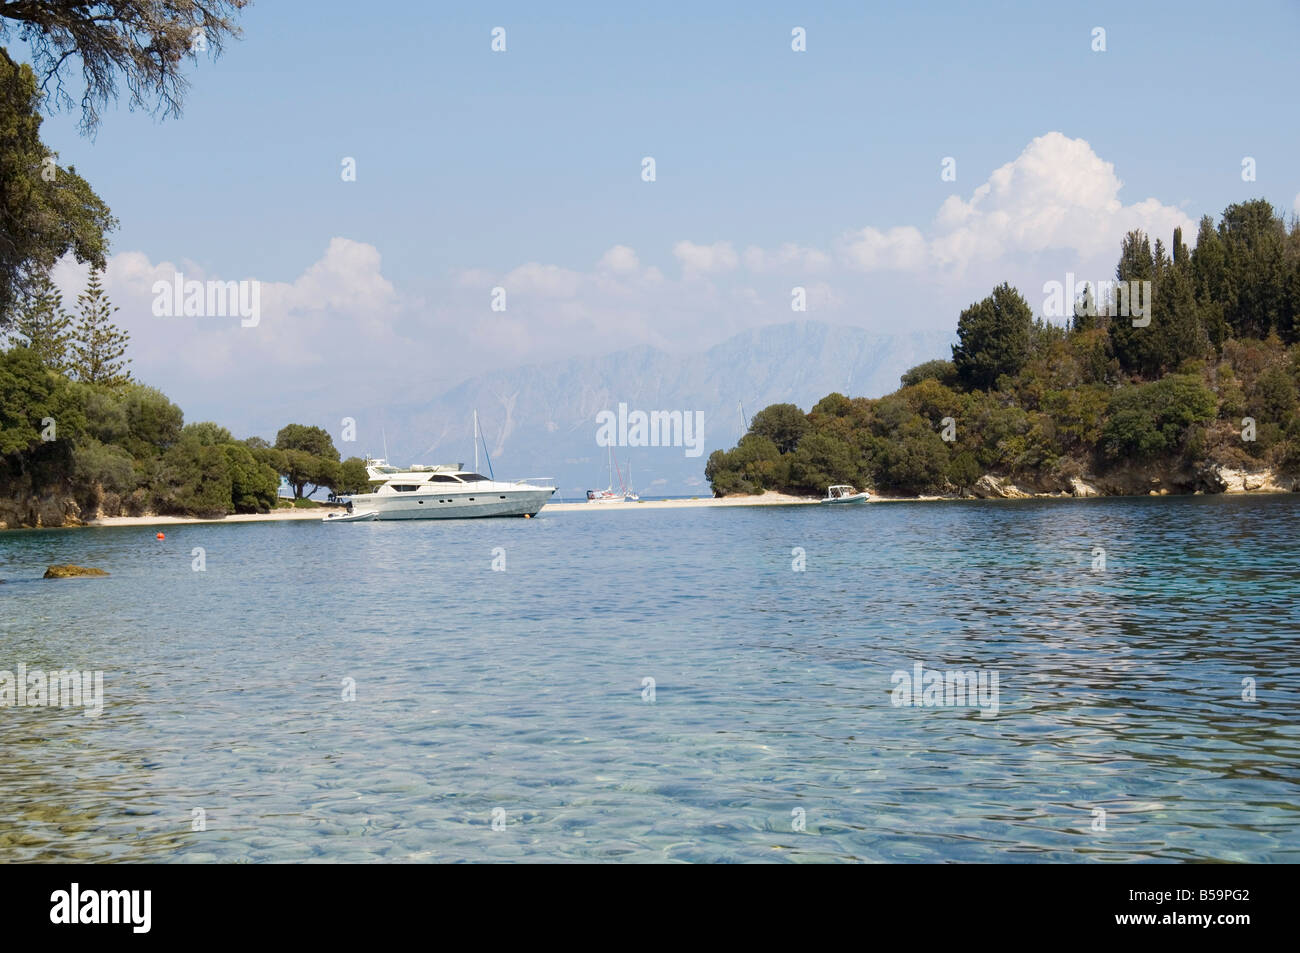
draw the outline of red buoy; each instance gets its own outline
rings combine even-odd
[[[156,538],[159,540],[164,540],[165,538],[165,534],[161,532],[156,533]]]

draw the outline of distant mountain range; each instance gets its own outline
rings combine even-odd
[[[598,413],[617,414],[622,403],[628,411],[702,413],[702,454],[690,457],[683,446],[615,446],[614,455],[625,474],[630,461],[634,486],[644,496],[708,494],[703,467],[712,450],[731,448],[744,430],[740,407],[748,417],[771,403],[792,402],[807,410],[829,392],[874,397],[897,389],[901,372],[925,360],[950,356],[951,335],[939,332],[876,334],[854,327],[802,321],[749,330],[699,353],[674,354],[643,345],[601,356],[530,365],[471,378],[426,403],[383,407],[382,418],[393,463],[473,462],[472,415],[476,408],[496,476],[514,478],[548,475],[557,479],[561,497],[572,499],[609,482],[606,449],[597,443]]]

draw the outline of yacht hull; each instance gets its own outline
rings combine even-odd
[[[550,488],[522,490],[484,490],[450,493],[446,492],[412,493],[399,495],[361,494],[352,497],[353,506],[360,510],[373,511],[376,520],[423,519],[452,519],[533,516],[539,512],[555,491]]]

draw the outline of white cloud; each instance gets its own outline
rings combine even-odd
[[[743,256],[745,267],[752,272],[759,273],[772,271],[823,272],[829,268],[832,260],[830,256],[821,250],[787,242],[774,251],[768,251],[756,246],[747,247]]]
[[[598,264],[598,268],[617,274],[635,274],[639,267],[639,260],[635,251],[629,247],[622,245],[615,245],[605,252]]]
[[[735,269],[739,261],[738,256],[730,242],[720,241],[710,245],[699,245],[685,239],[674,244],[673,253],[681,264],[685,275],[689,276],[718,273]]]
[[[842,255],[851,266],[865,271],[888,270],[913,270],[924,266],[927,261],[927,250],[925,238],[919,230],[911,226],[901,226],[882,231],[873,227],[867,227],[846,237],[842,244]]]
[[[576,295],[584,279],[580,273],[554,265],[545,265],[532,262],[517,267],[506,276],[502,283],[508,293],[534,294],[539,296],[553,298],[571,298]]]
[[[254,275],[213,275],[191,260],[153,262],[143,252],[123,252],[109,258],[103,284],[110,299],[119,309],[113,319],[131,335],[130,355],[136,375],[170,392],[208,385],[238,389],[272,382],[277,374],[326,366],[336,360],[341,343],[350,342],[353,352],[398,348],[405,315],[420,302],[402,298],[382,273],[381,255],[373,246],[343,238],[333,238],[322,256],[291,282],[269,281]],[[155,316],[155,282],[172,285],[178,272],[185,281],[255,281],[259,287],[259,315],[255,326],[242,326],[241,316]],[[66,258],[52,274],[70,305],[86,283],[88,269]]]
[[[942,202],[928,237],[916,226],[900,226],[883,230],[870,226],[844,236],[839,245],[839,256],[847,265],[865,271],[914,271],[928,267],[960,272],[969,265],[1052,251],[1067,251],[1085,259],[1117,251],[1124,232],[1138,227],[1167,241],[1174,227],[1183,227],[1185,236],[1195,236],[1195,223],[1178,208],[1150,198],[1126,206],[1118,196],[1123,185],[1112,164],[1101,159],[1084,139],[1071,139],[1056,131],[1033,139],[1017,158],[998,168],[965,199],[955,195]]]
[[[929,259],[936,265],[959,269],[977,260],[990,261],[1010,255],[1069,249],[1084,258],[1117,251],[1124,232],[1137,227],[1167,241],[1174,227],[1183,227],[1185,234],[1195,235],[1195,223],[1179,209],[1149,198],[1126,207],[1119,197],[1123,182],[1116,176],[1113,164],[1102,160],[1084,139],[1070,139],[1059,132],[1051,132],[1032,140],[1016,159],[1000,167],[965,200],[953,195],[943,203],[935,220],[935,233],[927,247]]]

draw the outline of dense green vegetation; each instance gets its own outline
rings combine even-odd
[[[85,517],[154,513],[213,517],[238,512],[265,512],[276,505],[281,475],[289,481],[297,499],[327,487],[339,493],[363,490],[367,475],[359,458],[342,461],[328,434],[322,428],[291,424],[281,430],[274,447],[258,437],[238,441],[227,429],[213,422],[184,423],[183,411],[157,390],[121,376],[96,381],[78,354],[86,350],[73,330],[62,349],[55,340],[17,336],[8,349],[0,353],[0,498],[18,502],[47,493],[73,499]],[[110,324],[99,329],[121,333]]]
[[[291,423],[280,430],[274,446],[257,437],[237,441],[227,429],[213,422],[184,423],[183,412],[161,392],[134,381],[127,370],[129,335],[113,323],[114,308],[93,271],[86,291],[79,296],[76,315],[67,314],[48,276],[42,276],[19,302],[9,335],[9,348],[0,354],[0,498],[13,501],[22,519],[22,501],[48,494],[73,499],[84,515],[138,515],[147,512],[211,517],[237,512],[263,512],[276,505],[281,475],[286,478],[298,499],[326,487],[340,493],[364,490],[368,480],[362,461],[354,457],[342,462],[329,434],[320,428]]]
[[[1148,325],[1135,315],[1113,314],[1120,302],[1091,286],[1065,308],[1074,312],[1068,327],[1039,319],[1019,292],[1005,283],[960,313],[952,360],[932,360],[904,373],[899,390],[876,400],[829,394],[806,414],[792,404],[773,405],[756,414],[736,448],[711,454],[705,471],[716,495],[774,490],[803,495],[822,494],[830,483],[847,483],[899,494],[967,492],[983,474],[1011,477],[1041,491],[1069,490],[1072,477],[1108,475],[1116,486],[1135,486],[1155,472],[1176,489],[1195,489],[1198,474],[1211,465],[1294,473],[1300,465],[1300,224],[1287,225],[1265,200],[1229,206],[1217,226],[1208,215],[1201,221],[1195,250],[1190,252],[1175,230],[1171,253],[1139,231],[1124,236],[1116,279],[1152,282]]]
[[[281,429],[274,447],[258,437],[240,441],[211,421],[185,424],[182,411],[161,393],[134,380],[128,367],[129,335],[113,322],[115,311],[101,283],[109,234],[117,225],[108,207],[71,165],[65,169],[40,138],[41,109],[80,105],[85,132],[97,128],[100,108],[116,97],[119,79],[125,80],[132,106],[178,116],[188,83],[181,69],[200,52],[219,53],[224,41],[239,34],[233,19],[246,0],[144,0],[115,6],[53,0],[40,3],[0,5],[0,40],[14,33],[23,41],[35,64],[17,63],[0,47],[0,331],[7,349],[0,353],[0,520],[29,524],[39,511],[62,521],[68,498],[78,505],[83,516],[156,513],[207,516],[266,510],[276,505],[281,475],[289,480],[298,499],[323,486],[350,493],[365,488],[366,475],[360,459],[343,460],[323,429],[293,424]],[[90,281],[70,314],[50,277],[50,269],[65,256],[91,266]],[[64,80],[77,63],[81,69],[77,104],[65,93]]]

